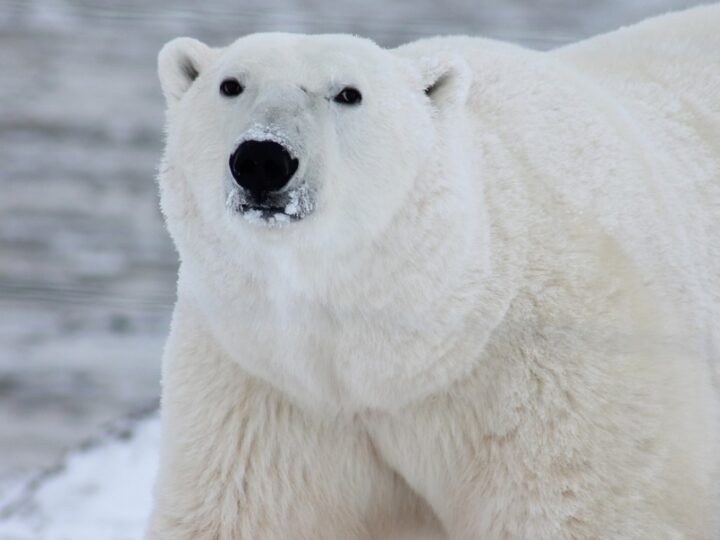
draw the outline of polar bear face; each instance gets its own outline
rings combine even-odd
[[[467,194],[458,190],[464,160],[454,159],[461,144],[455,143],[448,153],[442,131],[459,129],[450,111],[459,112],[470,82],[465,65],[453,59],[404,56],[355,37],[260,34],[242,38],[225,49],[212,49],[193,39],[181,38],[166,45],[159,55],[159,74],[168,106],[167,146],[160,173],[161,205],[181,258],[180,295],[192,290],[193,301],[202,309],[226,350],[251,373],[274,382],[296,396],[322,399],[340,387],[357,402],[368,402],[369,387],[392,386],[383,368],[398,362],[398,348],[413,356],[406,343],[410,340],[420,351],[425,345],[402,332],[415,333],[414,324],[426,325],[426,315],[461,269],[451,261],[466,256],[463,236],[480,229],[471,226],[478,213]],[[428,305],[419,306],[418,290],[433,291],[422,298]],[[402,320],[403,314],[414,314],[411,325]],[[376,337],[386,333],[398,343]],[[413,369],[422,370],[421,362],[410,363]],[[337,330],[354,328],[350,336]],[[349,388],[361,380],[363,389]],[[403,325],[403,332],[386,322]],[[443,241],[450,234],[459,241]]]
[[[159,54],[159,73],[168,105],[169,136],[161,182],[164,206],[172,234],[181,232],[172,224],[174,214],[186,220],[190,209],[200,222],[192,225],[195,235],[198,227],[211,229],[213,235],[231,235],[244,242],[251,238],[302,234],[327,248],[370,240],[384,229],[402,205],[420,172],[428,166],[435,140],[433,117],[436,113],[429,95],[453,66],[409,61],[366,40],[347,36],[308,36],[281,34],[257,34],[242,38],[225,49],[212,49],[193,39],[181,38],[168,43]]]

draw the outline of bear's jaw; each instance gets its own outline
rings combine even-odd
[[[305,182],[279,193],[268,194],[260,200],[251,196],[243,189],[237,186],[231,186],[228,191],[226,202],[226,206],[231,212],[239,214],[247,223],[268,227],[278,227],[302,220],[314,211],[315,205],[314,195]]]

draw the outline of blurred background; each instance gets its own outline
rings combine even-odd
[[[435,33],[482,35],[548,49],[654,15],[700,3],[686,0],[451,0],[422,0],[353,2],[349,0],[220,0],[203,2],[44,0],[0,1],[0,333],[0,485],[56,463],[62,451],[98,436],[108,423],[158,406],[160,357],[174,298],[176,256],[157,208],[155,172],[162,145],[163,105],[155,70],[156,53],[166,40],[186,34],[222,46],[243,34],[259,31],[344,32],[367,36],[388,47]]]

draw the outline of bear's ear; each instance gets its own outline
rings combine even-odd
[[[212,49],[203,43],[195,39],[184,37],[171,40],[163,46],[158,55],[158,72],[163,93],[170,106],[179,100],[209,63],[212,57]]]
[[[472,77],[469,66],[462,58],[451,56],[446,57],[423,57],[418,60],[418,66],[420,74],[420,83],[425,93],[435,105],[441,108],[455,106],[464,104],[468,96]]]

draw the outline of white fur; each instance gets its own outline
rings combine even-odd
[[[190,39],[172,41],[160,54],[160,76],[168,103],[168,140],[160,177],[163,210],[181,258],[177,305],[164,359],[162,465],[147,539],[366,539],[435,538],[464,539],[720,538],[720,399],[716,377],[720,346],[720,6],[662,17],[547,54],[474,38],[435,38],[386,51],[365,40],[344,36],[251,35],[217,51]],[[252,223],[224,204],[232,190],[227,158],[244,133],[259,127],[286,141],[301,162],[296,177],[315,198],[313,211],[297,223]],[[364,98],[359,106],[339,106],[331,97],[347,84],[360,88]],[[220,80],[238,76],[246,90],[231,100],[218,95]],[[188,80],[187,61],[200,75]]]

